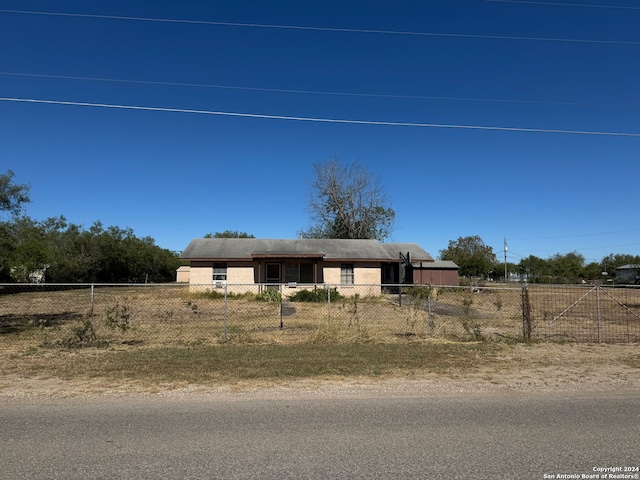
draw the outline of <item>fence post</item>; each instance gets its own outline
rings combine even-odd
[[[433,318],[431,314],[431,299],[430,294],[427,298],[427,313],[428,317],[429,333],[432,338],[434,334],[434,323]]]
[[[532,329],[532,325],[531,310],[529,298],[528,289],[525,283],[522,288],[522,304],[523,326],[523,339],[527,342],[531,341]]]
[[[330,284],[328,284],[326,285],[327,289],[328,301],[327,306],[328,304],[327,317],[328,321],[330,321],[331,302],[330,295],[330,291],[331,289]]]
[[[94,285],[92,282],[91,286],[91,290],[90,294],[91,298],[91,302],[90,317],[93,318],[94,308],[95,295],[94,290]]]
[[[224,294],[224,312],[223,333],[223,343],[226,344],[227,342],[227,321],[228,311],[227,290],[227,284],[225,281]]]
[[[596,291],[597,313],[597,340],[599,344],[601,341],[601,319],[600,298],[600,286],[596,285]]]

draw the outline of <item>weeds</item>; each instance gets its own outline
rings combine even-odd
[[[118,329],[123,333],[130,329],[134,315],[132,306],[126,303],[121,303],[117,302],[106,309],[106,325],[112,329]]]
[[[199,308],[197,304],[196,303],[189,300],[185,302],[185,305],[190,309],[193,314],[197,314],[199,312]]]
[[[96,345],[97,340],[96,333],[91,318],[87,317],[81,324],[73,328],[71,336],[61,342],[62,346],[69,348],[76,348],[91,347]]]
[[[481,341],[485,340],[485,338],[481,331],[480,325],[478,323],[467,318],[462,320],[462,326],[465,332],[471,336],[474,341]]]

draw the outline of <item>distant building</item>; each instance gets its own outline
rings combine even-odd
[[[189,282],[190,274],[190,266],[183,265],[178,268],[176,274],[176,281],[179,283],[187,283]]]
[[[616,282],[622,284],[627,284],[640,285],[640,264],[628,264],[616,268],[615,274]]]

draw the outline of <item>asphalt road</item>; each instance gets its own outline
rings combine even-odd
[[[591,475],[597,467],[640,467],[640,397],[636,394],[604,394],[418,396],[399,398],[316,398],[312,395],[297,397],[221,398],[206,395],[179,397],[139,397],[52,399],[0,399],[0,479],[210,479],[301,479],[359,478],[400,479],[434,478],[453,479],[544,479],[556,475]]]

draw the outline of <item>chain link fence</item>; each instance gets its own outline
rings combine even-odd
[[[0,348],[64,347],[135,345],[139,347],[263,343],[306,343],[397,342],[434,338],[458,341],[506,340],[523,341],[536,340],[619,343],[640,341],[640,290],[636,288],[619,288],[595,286],[485,286],[475,287],[372,285],[235,285],[135,284],[131,285],[77,284],[0,284]]]

